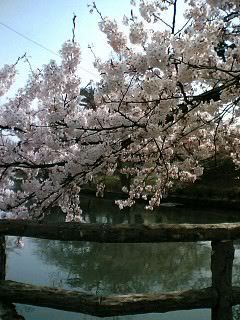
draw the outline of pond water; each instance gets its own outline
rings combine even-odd
[[[210,259],[211,249],[209,242],[187,243],[133,244],[102,244],[86,242],[72,242],[52,241],[28,238],[24,238],[24,247],[20,249],[14,246],[15,237],[7,237],[7,273],[6,278],[27,283],[82,291],[99,295],[174,291],[178,290],[205,287],[211,285]],[[204,211],[187,209],[183,207],[161,207],[154,212],[145,212],[142,205],[120,212],[111,200],[103,200],[87,197],[82,197],[82,204],[87,222],[108,223],[202,223],[234,222],[240,220],[236,212]],[[92,320],[98,318],[82,314],[24,305],[17,305],[17,311],[28,320],[66,320],[85,319]],[[203,309],[199,310],[171,312],[163,314],[152,314],[131,316],[113,317],[107,318],[123,320],[129,319],[176,320],[210,320],[210,310]],[[240,246],[236,245],[234,265],[234,284],[240,284]],[[64,221],[64,216],[56,212],[48,218],[49,224],[53,221]]]

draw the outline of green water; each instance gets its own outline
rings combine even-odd
[[[211,285],[210,260],[211,250],[209,242],[187,243],[133,244],[103,244],[84,242],[66,242],[24,238],[24,249],[15,248],[13,236],[7,239],[7,279],[29,283],[73,290],[78,290],[99,295],[174,291],[184,289],[207,287]],[[240,220],[236,212],[229,212],[190,210],[183,207],[177,208],[162,207],[154,213],[144,212],[142,205],[120,213],[112,201],[100,200],[84,197],[82,201],[86,222],[109,223],[203,223],[232,222]],[[23,305],[17,305],[17,311],[28,320],[53,320],[98,319],[95,317],[81,314]],[[162,314],[153,314],[117,317],[112,317],[107,319],[125,319],[194,320],[210,320],[210,310],[204,310],[181,311]],[[234,284],[240,283],[239,275],[240,252],[236,244],[234,271]],[[56,213],[49,217],[49,222],[64,219],[64,217]]]

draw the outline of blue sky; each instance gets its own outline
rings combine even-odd
[[[92,65],[93,57],[88,48],[88,44],[93,44],[98,57],[106,58],[110,55],[110,50],[106,43],[105,37],[98,29],[98,25],[99,18],[96,13],[90,14],[87,5],[93,1],[89,0],[0,0],[0,22],[10,27],[57,53],[64,41],[72,38],[72,21],[73,13],[77,14],[76,40],[80,42],[82,53],[82,61],[80,74],[85,84],[91,79],[96,80],[95,74],[97,74]],[[33,68],[41,67],[42,64],[48,63],[50,59],[54,59],[59,60],[57,56],[41,48],[6,28],[0,24],[0,37],[1,41],[0,58],[0,65],[7,63],[13,63],[26,52]],[[109,16],[121,21],[124,14],[130,15],[130,0],[96,0],[96,3],[103,16]],[[14,88],[23,84],[27,77],[28,69],[26,64],[20,63],[18,67],[19,74]],[[179,2],[179,10],[182,10],[181,0]]]
[[[99,17],[95,14],[89,14],[89,9],[87,6],[92,0],[0,0],[0,22],[5,24],[57,53],[64,41],[72,37],[72,21],[73,13],[77,14],[76,40],[80,42],[82,53],[81,76],[85,83],[89,80],[94,78],[95,71],[92,65],[93,58],[88,48],[88,44],[94,44],[97,55],[106,58],[109,54],[104,35],[98,29],[98,25]],[[15,62],[17,58],[26,52],[30,59],[33,68],[39,67],[51,59],[59,60],[57,56],[39,47],[23,38],[15,33],[0,25],[0,36],[1,40],[0,59],[0,65]],[[103,15],[112,16],[121,19],[124,14],[130,11],[129,0],[114,1],[108,0],[98,0],[97,4]],[[19,74],[17,84],[24,82],[26,78],[26,65],[18,65]],[[89,73],[85,71],[89,69]]]

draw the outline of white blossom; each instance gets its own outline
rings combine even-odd
[[[112,58],[104,62],[96,57],[95,65],[100,75],[100,81],[94,84],[96,109],[81,106],[81,81],[78,70],[81,62],[81,50],[77,42],[65,41],[60,52],[61,62],[52,61],[32,73],[25,87],[19,89],[14,98],[4,99],[16,75],[16,64],[2,66],[0,73],[0,94],[3,98],[0,115],[0,209],[7,213],[12,211],[15,218],[42,218],[54,206],[59,206],[66,215],[66,221],[85,222],[79,195],[82,186],[90,181],[97,185],[96,195],[103,196],[105,188],[104,179],[105,175],[122,174],[128,177],[129,185],[120,187],[129,196],[124,200],[115,201],[120,209],[133,206],[138,198],[147,201],[146,209],[151,210],[160,205],[162,198],[176,185],[195,182],[203,173],[203,162],[218,155],[230,157],[236,166],[240,166],[240,138],[239,119],[240,115],[239,60],[240,40],[236,33],[239,27],[239,17],[235,14],[239,5],[238,1],[218,1],[210,0],[187,1],[185,17],[190,20],[179,29],[173,23],[157,29],[156,21],[161,21],[163,10],[173,15],[173,1],[142,1],[138,2],[140,17],[124,17],[125,27],[121,28],[114,19],[103,17],[99,23],[99,28],[107,36],[107,42],[114,51]],[[20,174],[21,188],[16,189],[15,177]],[[132,5],[138,5],[132,0]]]

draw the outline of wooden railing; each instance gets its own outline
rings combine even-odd
[[[146,313],[205,308],[212,308],[212,320],[232,320],[232,306],[240,303],[240,287],[232,287],[232,268],[234,256],[233,240],[240,239],[240,224],[170,224],[136,225],[85,224],[75,223],[47,224],[27,221],[7,220],[0,220],[0,299],[9,302],[20,303],[41,306],[82,313],[102,317]],[[73,291],[43,287],[5,280],[6,257],[4,247],[4,235],[18,236],[67,241],[71,240],[116,243],[142,243],[165,242],[183,242],[212,241],[211,269],[212,273],[212,286],[204,289],[167,293],[115,295],[111,296],[99,296]]]

